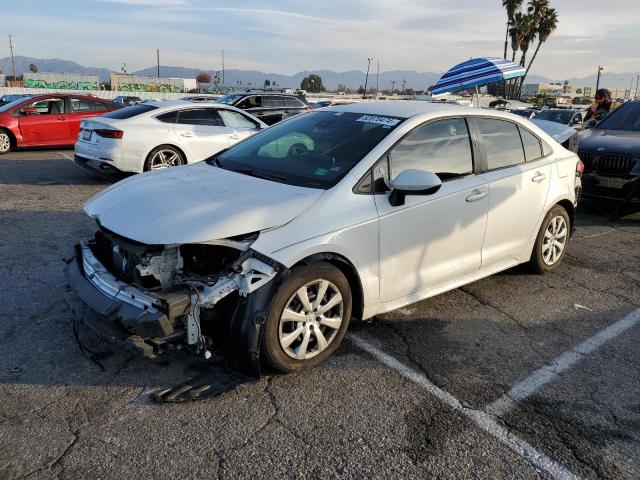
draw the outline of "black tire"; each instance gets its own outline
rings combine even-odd
[[[11,135],[8,131],[4,129],[0,129],[0,156],[8,153],[12,150],[13,143]]]
[[[288,279],[280,287],[273,300],[266,322],[262,339],[262,350],[264,357],[273,368],[286,373],[298,371],[313,367],[325,360],[337,349],[347,330],[352,310],[352,296],[348,280],[338,268],[326,262],[322,262],[295,268]],[[332,318],[321,320],[298,321],[291,321],[281,322],[285,308],[300,303],[300,312],[305,310],[297,295],[298,291],[307,285],[308,301],[314,305],[320,287],[313,282],[329,282],[325,293],[318,304],[322,306],[323,299],[326,306],[338,291],[343,303],[326,311]],[[291,357],[292,351],[297,344],[297,350],[301,351],[305,337],[308,338],[308,347],[310,358],[298,359]],[[281,332],[284,337],[288,334],[296,338],[286,351],[281,342]],[[338,328],[331,328],[320,323],[329,320],[336,321],[341,310],[342,320]],[[318,334],[318,328],[323,339],[330,338],[325,348],[321,349]],[[301,328],[305,329],[296,337],[294,332]],[[315,288],[316,296],[312,296]],[[303,350],[307,354],[307,347]]]
[[[544,219],[537,236],[529,263],[530,267],[535,273],[542,274],[551,272],[558,268],[563,258],[567,248],[570,236],[571,228],[570,218],[565,208],[560,205],[556,205],[549,210]],[[559,217],[564,221],[564,247],[557,254],[553,254],[552,257],[548,257],[549,247],[557,252],[560,247],[548,246],[551,239],[560,241],[562,238],[553,232],[554,226],[551,222],[556,222]],[[545,234],[551,235],[551,238],[545,238]],[[548,262],[554,255],[555,257],[551,263]]]
[[[167,166],[175,166],[184,165],[186,161],[184,154],[178,149],[170,145],[160,145],[152,150],[147,157],[145,161],[144,168],[144,172],[160,169],[158,168],[153,168],[157,163],[158,157],[161,152],[166,152],[166,155],[171,155],[175,156],[175,161],[170,162],[173,164]]]

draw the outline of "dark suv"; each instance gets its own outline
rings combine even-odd
[[[292,116],[312,109],[304,96],[298,95],[279,93],[255,92],[244,92],[242,93],[234,93],[221,98],[217,101],[220,103],[231,105],[244,110],[250,113],[267,124],[272,125],[284,119]]]
[[[585,168],[582,181],[584,194],[590,196],[605,197],[635,202],[640,201],[640,100],[635,100],[624,104],[615,110],[592,128],[580,132],[578,155],[584,164]]]

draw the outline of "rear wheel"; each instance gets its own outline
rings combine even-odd
[[[570,233],[570,218],[565,208],[559,205],[555,205],[547,214],[543,221],[535,243],[531,258],[529,264],[536,273],[547,273],[556,269],[559,265],[565,253],[568,244]]]
[[[5,154],[10,152],[11,148],[11,138],[8,133],[4,130],[0,130],[0,155]]]
[[[168,145],[164,145],[157,147],[150,152],[145,163],[144,171],[154,171],[181,165],[185,165],[185,159],[183,154],[175,147]]]
[[[275,368],[283,372],[291,372],[305,369],[319,364],[331,355],[339,345],[346,332],[351,314],[352,298],[348,281],[338,268],[328,263],[318,263],[297,268],[280,288],[275,296],[267,320],[262,342],[262,350],[269,363]]]

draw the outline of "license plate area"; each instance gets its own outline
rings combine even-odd
[[[84,130],[84,128],[81,132],[81,137],[83,141],[85,141],[90,142],[92,137],[92,130]]]

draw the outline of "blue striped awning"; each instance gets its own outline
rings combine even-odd
[[[508,79],[525,76],[525,69],[521,66],[505,59],[497,57],[482,57],[480,58],[474,58],[459,64],[448,70],[438,81],[434,86],[432,94],[452,93],[457,91]]]

